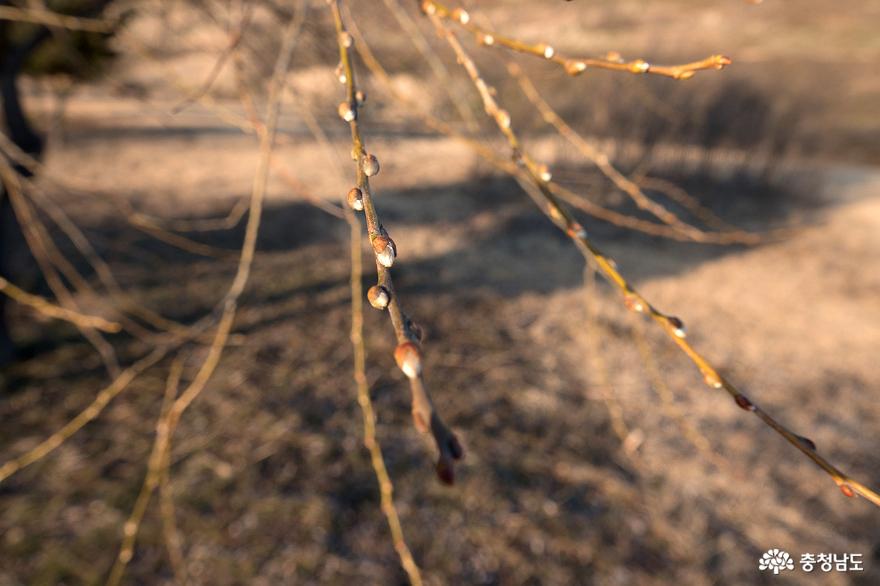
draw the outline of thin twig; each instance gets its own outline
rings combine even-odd
[[[759,407],[725,377],[687,341],[684,326],[679,318],[663,313],[650,304],[618,271],[616,263],[597,248],[579,222],[564,208],[541,176],[541,168],[525,151],[511,126],[509,114],[498,106],[493,92],[482,78],[476,66],[455,35],[437,15],[428,12],[440,35],[447,41],[471,79],[482,99],[487,113],[496,123],[509,142],[515,160],[527,171],[543,200],[542,209],[554,223],[570,237],[585,258],[594,262],[607,280],[619,290],[627,307],[633,311],[647,314],[688,357],[700,371],[708,387],[726,391],[739,407],[754,414],[828,474],[846,496],[860,495],[880,508],[880,494],[840,470],[819,454],[812,441],[793,432]]]
[[[7,279],[0,277],[0,292],[21,304],[29,307],[50,318],[68,321],[84,328],[94,328],[109,333],[115,333],[121,330],[120,324],[97,316],[88,315],[56,305],[39,296],[31,294],[10,283]]]
[[[713,55],[701,60],[689,63],[668,66],[651,64],[643,59],[624,61],[618,53],[612,51],[606,58],[568,57],[556,51],[554,47],[547,43],[532,44],[491,31],[474,23],[467,11],[461,8],[450,9],[441,3],[431,0],[423,0],[422,9],[426,14],[455,22],[473,34],[481,45],[488,46],[503,47],[517,52],[539,57],[560,65],[568,75],[575,76],[580,75],[589,68],[597,68],[639,74],[654,74],[675,79],[688,79],[700,70],[722,69],[731,63],[728,57],[721,55]]]
[[[359,93],[357,89],[350,51],[353,41],[344,24],[339,0],[333,0],[330,5],[336,27],[340,57],[346,90],[346,100],[339,105],[338,113],[349,124],[352,138],[352,157],[357,165],[357,187],[352,190],[365,214],[369,238],[376,255],[376,264],[378,275],[378,284],[372,290],[382,302],[377,307],[388,310],[398,343],[395,356],[398,365],[409,380],[412,396],[412,413],[415,426],[422,433],[431,432],[438,451],[436,469],[438,476],[443,482],[451,484],[454,480],[453,462],[463,457],[463,451],[456,437],[445,425],[437,412],[423,384],[420,347],[421,339],[420,331],[402,311],[389,269],[397,255],[396,247],[381,224],[373,202],[369,178],[379,172],[379,163],[373,155],[367,153],[358,125]]]

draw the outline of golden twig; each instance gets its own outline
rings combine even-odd
[[[115,333],[120,331],[121,327],[119,323],[107,320],[101,317],[88,315],[53,304],[39,296],[31,294],[10,283],[7,279],[0,277],[0,292],[6,295],[21,304],[30,307],[48,317],[71,322],[85,328],[94,328],[109,333]]]
[[[610,52],[605,58],[571,57],[561,55],[552,45],[545,43],[532,44],[491,31],[478,25],[472,21],[468,12],[462,8],[451,9],[439,2],[431,0],[423,0],[422,9],[426,14],[457,23],[473,34],[480,45],[503,47],[517,52],[539,57],[560,65],[568,75],[575,76],[582,74],[589,68],[597,68],[639,74],[654,74],[675,79],[688,79],[701,70],[722,69],[732,62],[728,57],[721,55],[713,55],[698,61],[676,65],[654,65],[641,58],[626,62],[617,52]]]
[[[758,406],[725,377],[687,341],[684,325],[679,318],[659,311],[628,282],[618,270],[615,262],[596,247],[581,224],[563,207],[543,177],[541,168],[525,151],[511,126],[509,114],[496,103],[494,93],[480,75],[478,69],[453,32],[438,15],[427,11],[439,33],[447,41],[471,79],[483,101],[486,112],[491,117],[509,142],[514,158],[526,171],[542,196],[542,209],[555,224],[570,237],[585,258],[595,263],[605,278],[618,289],[626,305],[630,310],[648,315],[697,367],[709,387],[727,392],[739,407],[754,414],[828,474],[846,496],[860,495],[880,508],[880,494],[840,470],[819,454],[815,445],[812,441],[791,431]]]
[[[260,154],[254,179],[249,209],[249,216],[236,274],[224,299],[222,313],[206,356],[193,380],[168,409],[165,419],[167,438],[163,442],[170,442],[177,425],[184,412],[201,393],[216,370],[228,340],[237,311],[238,301],[249,280],[262,216],[262,209],[267,187],[270,162],[279,115],[282,87],[283,82],[290,65],[293,51],[304,16],[298,12],[286,27],[270,85],[267,120],[260,135]],[[124,530],[126,536],[108,580],[108,584],[117,584],[121,579],[133,551],[136,534],[136,525],[131,537],[127,536],[132,527],[127,524]],[[161,466],[164,450],[155,449],[157,470]]]
[[[745,244],[756,244],[762,241],[761,236],[740,230],[712,233],[701,230],[683,221],[671,211],[645,194],[639,185],[630,179],[616,168],[607,155],[596,148],[562,119],[540,94],[532,82],[519,65],[512,61],[507,61],[507,70],[517,82],[524,94],[540,113],[545,122],[554,127],[564,139],[577,148],[585,158],[589,160],[620,190],[629,196],[639,208],[647,211],[666,224],[696,242],[726,244],[738,243]]]

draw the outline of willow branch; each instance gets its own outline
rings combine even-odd
[[[429,12],[428,16],[432,19],[440,35],[447,41],[471,79],[483,101],[486,112],[495,122],[508,141],[515,161],[526,170],[543,199],[542,209],[554,223],[570,237],[585,258],[595,263],[605,278],[619,291],[627,308],[650,317],[694,364],[703,376],[704,382],[711,388],[726,391],[739,407],[755,415],[829,475],[846,496],[860,495],[880,508],[880,494],[846,474],[820,455],[812,441],[791,431],[752,401],[688,342],[684,326],[679,318],[664,313],[656,308],[630,284],[618,270],[615,262],[598,249],[579,222],[562,205],[541,175],[541,168],[524,150],[511,126],[509,113],[500,108],[494,97],[494,93],[480,75],[478,69],[457,38],[440,17]]]
[[[50,318],[68,321],[84,328],[92,328],[111,333],[119,332],[121,328],[119,323],[107,320],[101,317],[88,315],[56,305],[39,296],[31,294],[10,283],[7,279],[0,277],[0,292],[21,304],[29,307]]]
[[[698,61],[676,65],[654,65],[642,59],[626,61],[616,52],[610,52],[606,58],[570,57],[557,52],[551,44],[545,43],[531,44],[499,33],[480,26],[473,22],[466,10],[459,8],[450,9],[443,4],[432,0],[423,0],[421,7],[426,14],[454,22],[473,34],[481,45],[489,47],[502,47],[513,51],[538,57],[557,64],[570,76],[580,75],[589,68],[597,68],[637,74],[652,74],[677,79],[690,79],[700,70],[722,69],[731,63],[728,57],[721,55],[713,55]]]
[[[357,186],[352,191],[350,201],[354,208],[364,210],[370,242],[375,252],[378,277],[378,283],[370,292],[370,300],[375,307],[388,310],[398,344],[394,354],[396,362],[409,380],[412,396],[412,413],[415,426],[422,433],[431,432],[439,454],[436,469],[439,478],[450,485],[454,480],[453,462],[464,455],[456,436],[446,427],[436,410],[423,384],[421,357],[421,331],[402,311],[389,269],[397,255],[396,245],[390,238],[381,223],[374,205],[368,177],[379,173],[379,164],[374,155],[367,153],[358,125],[359,98],[362,94],[357,89],[350,51],[353,41],[343,22],[339,0],[334,0],[330,5],[336,27],[340,58],[346,91],[346,100],[339,105],[338,113],[349,124],[352,138],[352,157],[357,165]]]
[[[648,212],[664,223],[674,228],[693,241],[724,244],[731,243],[754,244],[761,242],[762,238],[758,235],[739,230],[720,233],[709,233],[685,222],[668,209],[645,194],[639,185],[627,177],[614,166],[607,155],[593,146],[559,116],[540,94],[532,82],[519,65],[508,60],[507,68],[512,77],[517,81],[523,93],[539,112],[546,123],[554,127],[562,137],[580,151],[582,155],[593,163],[618,189],[626,194],[639,208]]]

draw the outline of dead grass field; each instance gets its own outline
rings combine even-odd
[[[429,584],[880,584],[880,526],[876,509],[863,500],[844,498],[830,480],[769,430],[705,384],[675,348],[626,311],[609,287],[587,295],[581,256],[510,180],[498,176],[458,143],[429,135],[382,101],[380,89],[371,87],[364,131],[384,165],[375,183],[377,203],[401,253],[394,276],[403,304],[426,330],[425,370],[435,401],[468,450],[454,489],[437,484],[425,442],[411,426],[408,385],[392,359],[394,340],[384,314],[367,313],[368,376],[379,417],[378,428],[407,538]],[[747,248],[671,242],[584,220],[591,234],[651,301],[686,321],[692,341],[766,409],[816,442],[821,453],[870,486],[880,486],[880,296],[880,185],[877,104],[880,79],[869,74],[880,53],[873,2],[772,2],[575,2],[486,2],[485,12],[495,25],[529,38],[550,38],[572,52],[614,49],[671,60],[722,51],[736,60],[729,71],[699,75],[682,90],[669,80],[617,79],[606,73],[574,80],[534,67],[556,103],[585,133],[639,146],[623,163],[679,179],[723,218],[753,230],[797,226],[786,238]],[[189,579],[196,584],[403,584],[406,579],[393,550],[366,452],[350,367],[347,225],[300,200],[276,177],[272,182],[252,280],[241,302],[234,340],[206,391],[184,416],[172,451],[172,487]],[[93,195],[55,192],[137,299],[174,319],[189,323],[214,307],[235,270],[235,259],[189,255],[130,228],[106,193],[127,199],[140,211],[176,218],[221,216],[249,192],[257,157],[254,139],[230,129],[203,105],[170,117],[178,92],[161,73],[175,67],[200,80],[211,59],[184,52],[149,62],[124,54],[108,77],[74,93],[45,161],[55,175],[89,183]],[[95,421],[45,459],[0,484],[0,584],[95,584],[106,578],[144,474],[165,385],[165,368],[142,376]],[[2,374],[0,461],[25,452],[85,407],[107,380],[98,357],[73,329],[18,309],[13,323],[26,358]],[[290,142],[276,154],[313,193],[336,200],[350,185],[288,107],[280,125]],[[332,146],[345,165],[349,146],[334,113],[340,86],[328,83],[334,64],[317,52],[290,80],[331,131]],[[799,553],[861,553],[865,572],[767,575],[757,571],[758,557],[771,546]],[[572,185],[592,188],[603,200],[628,210],[571,151],[542,132],[521,101],[511,112]],[[155,501],[144,521],[127,584],[173,584]],[[670,144],[740,152],[763,148],[761,128],[781,138],[768,152],[783,158],[757,176],[708,156],[695,162],[662,159]],[[640,330],[645,330],[676,404],[708,441],[714,457],[695,449],[663,407],[637,349]],[[367,1],[353,4],[384,56],[404,54],[400,41],[378,34],[381,18]],[[608,391],[618,398],[631,434],[626,449],[614,434],[603,396]],[[401,56],[398,83],[433,100],[421,68]],[[241,244],[242,227],[190,236],[232,254]],[[120,357],[131,362],[143,351],[136,341],[119,336]],[[657,126],[651,103],[671,110],[680,122]],[[238,112],[226,77],[217,86],[220,103]],[[50,101],[35,83],[30,105],[44,113]],[[685,123],[713,111],[723,118],[716,127]],[[755,101],[734,101],[737,80],[748,84]],[[741,107],[742,119],[718,106]],[[147,21],[134,31],[152,35]]]

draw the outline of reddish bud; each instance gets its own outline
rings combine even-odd
[[[422,368],[420,352],[417,346],[411,342],[405,342],[398,345],[394,353],[395,360],[398,366],[405,375],[409,378],[416,378],[421,375]]]
[[[736,396],[734,400],[738,406],[744,410],[749,411],[754,411],[755,407],[753,403],[745,396],[740,394]]]
[[[393,241],[388,236],[380,235],[372,239],[372,245],[378,261],[384,267],[389,268],[392,266],[397,255],[396,250],[396,246]]]
[[[845,484],[840,484],[839,487],[842,493],[846,496],[851,498],[855,497],[855,493],[851,487],[849,485]]]
[[[377,285],[370,288],[367,294],[369,302],[373,308],[384,310],[388,305],[390,301],[390,295],[387,288]]]
[[[567,74],[573,76],[578,75],[586,70],[587,66],[586,62],[574,60],[569,60],[564,63],[564,68]]]
[[[338,111],[339,116],[346,122],[351,122],[356,119],[356,111],[354,110],[349,102],[343,102],[339,104]]]
[[[348,192],[347,197],[347,202],[351,208],[357,211],[361,211],[364,209],[363,196],[362,192],[359,188],[355,187]]]
[[[645,312],[645,305],[639,296],[633,293],[627,293],[624,299],[624,303],[627,308],[632,311],[639,313]]]

